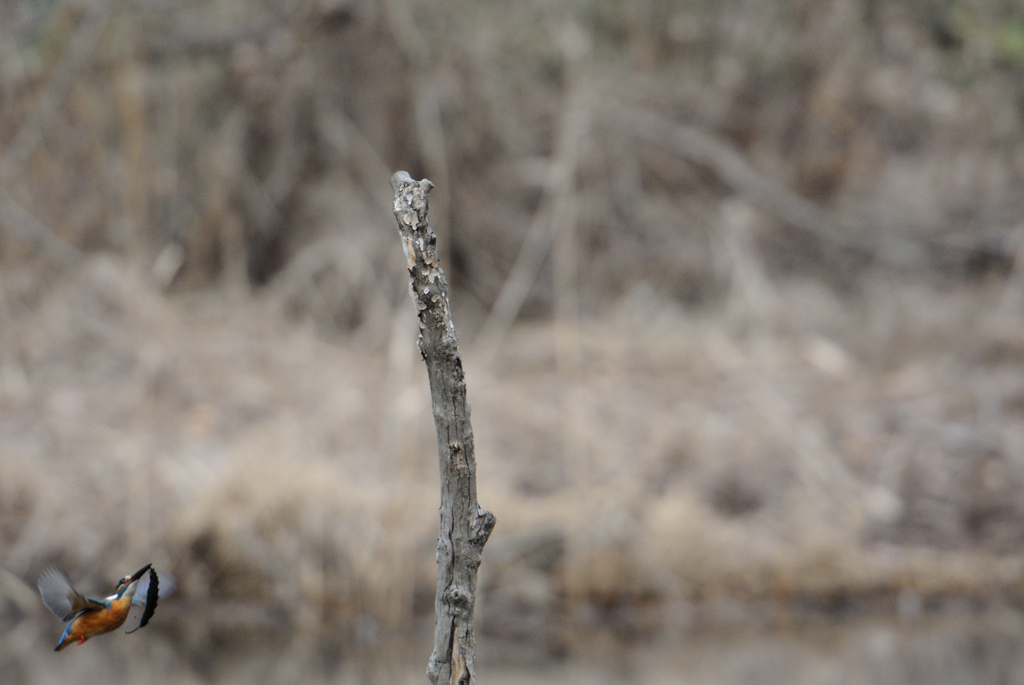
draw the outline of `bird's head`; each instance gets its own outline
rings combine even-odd
[[[151,564],[147,565],[132,575],[126,576],[119,580],[116,587],[115,594],[119,600],[126,592],[130,598],[135,594],[138,582],[146,572],[150,570]]]

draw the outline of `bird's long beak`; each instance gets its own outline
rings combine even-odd
[[[152,564],[148,564],[135,573],[130,577],[130,583],[135,582],[142,578],[145,573],[150,570]]]

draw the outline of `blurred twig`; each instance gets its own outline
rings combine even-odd
[[[383,214],[390,216],[392,209],[392,196],[384,190],[379,190],[381,185],[380,180],[388,175],[389,167],[370,141],[362,132],[359,127],[341,112],[339,108],[333,108],[322,102],[318,102],[317,119],[320,134],[346,161],[353,174],[358,177],[360,184],[373,200],[372,205]]]
[[[544,197],[510,273],[502,287],[497,299],[474,342],[475,353],[486,362],[493,357],[523,305],[546,257],[557,232],[575,220],[575,209],[571,207],[581,141],[589,126],[591,107],[588,91],[582,87],[569,94],[562,112],[555,149],[544,186]]]
[[[405,172],[397,172],[391,181],[395,194],[394,210],[406,257],[412,284],[412,293],[420,323],[419,347],[427,367],[438,442],[441,482],[440,533],[437,548],[438,578],[435,604],[436,620],[433,652],[427,670],[428,676],[435,685],[450,684],[469,685],[475,680],[473,616],[478,568],[482,550],[495,524],[495,516],[478,505],[476,493],[476,468],[473,437],[460,352],[450,313],[446,279],[438,261],[435,236],[427,219],[427,194],[432,186],[430,180],[415,181]]]
[[[101,36],[112,14],[113,0],[94,0],[70,44],[58,63],[52,70],[50,78],[36,97],[32,110],[21,125],[0,162],[0,174],[5,183],[18,174],[25,162],[38,145],[45,130],[50,124],[54,115],[65,99],[77,75],[91,59]]]
[[[574,22],[567,22],[561,32],[565,77],[569,94],[566,105],[569,112],[564,139],[559,144],[573,148],[563,154],[572,161],[559,180],[562,185],[557,192],[551,215],[553,290],[553,300],[556,325],[556,346],[558,363],[562,376],[572,380],[579,366],[579,300],[578,293],[579,253],[577,225],[581,200],[577,191],[576,173],[584,142],[588,135],[591,121],[593,92],[586,84],[584,59],[590,48],[589,41],[582,29]],[[569,411],[575,411],[579,407],[570,406]],[[566,445],[576,444],[568,439]]]
[[[38,145],[46,128],[50,125],[56,112],[64,101],[78,73],[90,61],[101,36],[112,14],[113,0],[96,0],[91,5],[68,48],[52,71],[50,78],[37,95],[32,109],[15,134],[9,147],[0,160],[0,184],[5,186],[18,176],[27,160]],[[32,214],[8,192],[5,187],[0,187],[0,222],[9,232],[18,234],[21,239],[50,251],[62,261],[72,261],[78,254],[77,250],[61,238],[48,226]]]
[[[44,223],[24,208],[4,187],[0,184],[0,225],[23,242],[44,250],[55,256],[61,262],[70,263],[77,259],[79,252],[55,233]]]
[[[438,247],[441,257],[447,260],[451,250],[450,183],[449,163],[444,129],[442,119],[441,90],[436,73],[433,77],[415,78],[419,85],[414,103],[416,128],[419,145],[429,175],[437,179],[441,187],[434,208],[435,220],[441,240]]]
[[[431,55],[429,44],[417,27],[409,0],[387,0],[385,4],[389,26],[395,39],[413,70],[412,82],[416,85],[413,91],[413,111],[416,136],[428,175],[436,179],[439,184],[433,207],[435,228],[440,238],[438,248],[441,258],[446,260],[450,249],[450,174],[446,140],[442,120],[442,90],[439,86],[439,74]]]
[[[765,270],[758,252],[752,229],[756,221],[756,212],[741,200],[726,200],[721,207],[718,230],[730,264],[730,275],[733,300],[742,302],[743,307],[756,319],[763,322],[771,321],[778,309],[778,296]]]
[[[712,171],[727,185],[752,205],[788,224],[833,245],[854,250],[889,263],[900,265],[935,266],[967,265],[974,260],[997,260],[1012,264],[1015,255],[1003,247],[977,242],[973,244],[962,244],[915,235],[896,221],[873,222],[836,216],[822,209],[759,172],[728,144],[695,127],[668,120],[654,113],[620,105],[605,107],[603,113],[624,131],[651,144],[670,149],[689,161]]]
[[[670,121],[650,112],[620,106],[606,109],[609,118],[621,125],[623,130],[652,144],[668,148],[694,163],[710,169],[725,183],[751,203],[795,227],[838,245],[875,251],[876,247],[874,238],[869,231],[857,230],[817,208],[812,204],[756,170],[729,145],[696,127]]]

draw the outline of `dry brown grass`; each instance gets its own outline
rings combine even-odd
[[[1019,386],[1013,382],[1024,318],[998,308],[1000,293],[989,287],[950,291],[897,283],[841,300],[811,281],[779,286],[777,315],[765,321],[736,306],[729,315],[695,316],[643,289],[576,331],[578,367],[560,371],[555,327],[519,327],[489,369],[466,362],[480,465],[480,498],[500,519],[482,564],[480,618],[482,634],[557,653],[574,632],[605,624],[625,636],[668,624],[726,620],[736,598],[765,620],[864,605],[891,611],[956,597],[1017,597],[1024,562],[1018,542],[1021,474]],[[406,310],[396,313],[392,357],[341,348],[283,316],[274,299],[238,300],[211,295],[167,299],[118,259],[91,258],[68,280],[41,287],[35,307],[14,318],[5,352],[0,456],[5,569],[30,589],[4,595],[22,611],[41,616],[31,600],[31,579],[45,563],[59,563],[95,592],[128,567],[150,560],[179,580],[178,599],[166,603],[164,627],[193,653],[205,653],[213,636],[281,631],[345,641],[413,625],[432,611],[437,480],[429,406]],[[47,623],[31,620],[42,639]]]

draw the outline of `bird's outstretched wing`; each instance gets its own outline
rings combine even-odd
[[[44,603],[53,614],[63,621],[67,621],[83,610],[96,610],[104,608],[103,604],[83,596],[74,589],[66,575],[54,567],[47,567],[39,577],[38,586]]]
[[[165,599],[174,594],[177,586],[177,582],[175,576],[166,570],[160,573],[158,588],[158,599]],[[140,579],[132,601],[133,606],[140,606],[144,607],[148,601],[150,582],[150,575],[148,573]]]
[[[138,626],[126,632],[130,634],[147,624],[154,614],[160,594],[159,579],[155,569],[149,568],[149,574],[148,583],[145,589],[146,593],[145,606],[141,620]],[[133,604],[135,604],[135,598],[141,596],[143,588],[141,581],[137,587],[136,594],[133,598]]]

